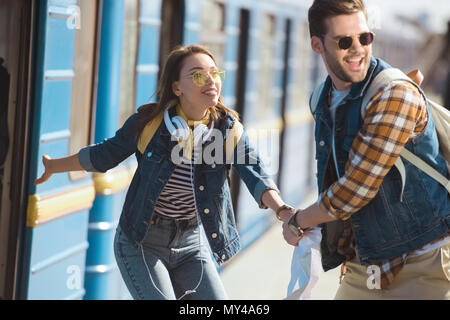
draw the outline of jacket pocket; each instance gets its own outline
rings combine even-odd
[[[150,165],[161,162],[163,158],[159,153],[149,150],[150,151],[146,151],[142,156],[141,161],[143,164]]]
[[[226,165],[222,164],[215,164],[211,165],[203,165],[202,170],[203,175],[207,184],[209,193],[211,196],[222,195],[226,192],[225,186],[227,181],[226,172]]]

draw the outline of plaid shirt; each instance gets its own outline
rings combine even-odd
[[[385,176],[393,166],[406,142],[423,131],[427,123],[427,114],[425,101],[422,96],[412,84],[405,82],[395,82],[380,89],[371,100],[365,116],[362,128],[353,142],[346,165],[345,174],[320,195],[319,201],[325,206],[329,214],[345,221],[344,233],[338,243],[338,252],[346,257],[347,261],[355,257],[355,249],[354,236],[348,218],[370,202],[376,195]],[[383,261],[378,264],[381,272],[381,288],[387,288],[402,268],[408,256],[415,254],[411,252],[390,260]],[[442,237],[432,243],[442,241],[447,237]]]

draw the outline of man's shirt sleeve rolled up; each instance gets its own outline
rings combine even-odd
[[[412,84],[405,82],[395,82],[380,89],[371,100],[364,119],[363,125],[352,144],[344,175],[321,194],[319,201],[323,204],[330,214],[339,219],[346,220],[353,214],[369,203],[376,195],[383,180],[398,158],[402,149],[407,141],[422,132],[427,122],[427,114],[425,101],[417,89]]]

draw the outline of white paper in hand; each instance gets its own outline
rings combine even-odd
[[[288,297],[290,296],[300,300],[307,300],[311,299],[311,291],[317,282],[322,271],[320,251],[321,232],[321,228],[317,227],[306,231],[304,237],[298,242],[298,246],[294,250],[291,265],[291,279],[288,286],[287,293]]]

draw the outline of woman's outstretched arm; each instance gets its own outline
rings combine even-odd
[[[40,184],[46,181],[55,173],[59,173],[73,171],[80,171],[84,169],[79,162],[78,153],[67,157],[54,159],[51,158],[47,155],[43,155],[42,159],[43,159],[44,168],[45,168],[44,172],[40,178],[35,180],[34,183],[36,185]]]

